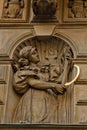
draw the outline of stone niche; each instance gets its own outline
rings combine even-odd
[[[72,118],[73,108],[73,95],[73,89],[72,85],[68,86],[69,87],[65,86],[65,83],[71,81],[72,79],[72,75],[73,69],[72,60],[74,57],[73,51],[71,47],[65,42],[59,38],[50,36],[51,37],[36,37],[30,38],[20,43],[15,49],[13,53],[12,63],[12,67],[10,68],[8,88],[7,95],[5,111],[4,117],[4,122],[2,123],[23,124],[29,124],[33,123],[40,124],[44,124],[48,123],[55,124],[55,123],[60,124],[69,124],[73,122],[73,116]]]

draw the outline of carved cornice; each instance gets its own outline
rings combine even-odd
[[[38,24],[34,23],[0,23],[0,29],[33,29],[36,24],[36,26],[41,25],[39,26],[47,25],[45,26],[49,25],[51,26],[52,24],[53,26],[53,23],[36,23]],[[55,23],[54,25],[56,26],[55,29],[87,29],[87,21],[86,23],[82,25],[83,24],[77,23],[79,24],[74,23],[76,24],[66,24],[68,23],[64,24],[66,23],[60,23],[62,24],[58,23]]]

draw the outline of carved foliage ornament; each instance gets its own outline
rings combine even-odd
[[[3,17],[6,18],[21,18],[22,16],[24,5],[24,0],[5,0],[4,4],[4,8]]]
[[[14,62],[13,66],[14,74],[13,86],[15,91],[18,95],[22,95],[22,96],[15,110],[13,117],[13,122],[16,123],[58,123],[60,118],[58,114],[60,109],[58,109],[58,104],[59,100],[57,97],[62,94],[63,97],[67,91],[67,86],[69,86],[74,82],[76,81],[79,75],[80,71],[79,67],[76,64],[75,66],[77,69],[77,73],[74,79],[69,82],[70,71],[72,71],[72,62],[73,54],[71,49],[67,44],[57,40],[54,38],[48,38],[48,40],[44,41],[43,40],[39,41],[38,39],[32,40],[32,44],[31,45],[31,41],[28,41],[23,44],[21,49],[19,52],[19,48],[15,53]],[[62,103],[66,104],[64,100],[61,104],[63,105]],[[66,121],[66,117],[64,117],[65,119]]]

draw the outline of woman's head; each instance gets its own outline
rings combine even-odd
[[[30,60],[29,61],[29,62],[38,63],[39,61],[39,56],[36,48],[31,46],[27,46],[23,48],[20,52],[20,57],[23,58]]]

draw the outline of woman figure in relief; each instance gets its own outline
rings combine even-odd
[[[63,94],[65,89],[63,84],[59,84],[54,82],[51,82],[49,79],[49,67],[47,66],[42,67],[38,67],[39,60],[39,56],[37,51],[35,47],[30,46],[26,46],[28,47],[24,47],[20,52],[20,55],[19,64],[18,68],[14,75],[14,85],[13,83],[14,88],[17,93],[22,95],[22,96],[17,107],[16,108],[13,119],[14,124],[15,123],[58,123],[58,111],[57,113],[58,102],[57,95],[59,94]],[[46,75],[48,79],[47,81],[46,79]]]

